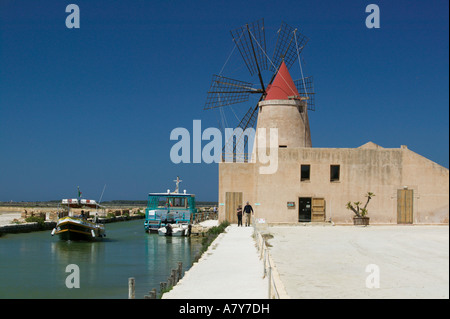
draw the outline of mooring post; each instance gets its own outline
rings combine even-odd
[[[182,277],[182,262],[178,262],[178,275],[179,281]]]
[[[173,283],[175,286],[178,280],[177,275],[177,270],[173,269],[172,268],[171,275],[172,279],[173,277]]]
[[[130,277],[128,280],[128,299],[135,299],[135,279],[134,277]]]
[[[266,275],[266,258],[267,260],[266,255],[266,250],[264,250],[263,259],[263,279]]]

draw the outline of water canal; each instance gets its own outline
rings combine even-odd
[[[201,247],[201,238],[191,237],[164,237],[144,232],[143,220],[128,221],[106,224],[106,238],[97,242],[66,242],[51,236],[49,231],[5,235],[0,238],[0,298],[95,298],[104,299],[119,298],[128,298],[128,277],[134,277],[136,284],[136,299],[142,298],[153,288],[159,288],[160,282],[166,282],[171,270],[177,267],[177,262],[182,261],[184,271],[188,270]],[[72,272],[66,272],[66,267],[70,264],[78,265],[80,272],[80,288],[67,288],[65,281]]]

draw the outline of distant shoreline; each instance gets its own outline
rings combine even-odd
[[[18,202],[0,202],[0,207],[15,207],[19,208],[32,207],[42,207],[55,208],[59,206],[62,200],[53,200],[51,201],[32,201],[28,202],[24,201]],[[147,207],[147,200],[113,200],[111,201],[105,201],[100,204],[108,208],[123,207]],[[201,207],[208,206],[212,207],[213,206],[218,206],[218,202],[210,201],[196,201],[196,206]]]

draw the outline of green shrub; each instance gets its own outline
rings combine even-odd
[[[34,216],[30,216],[25,219],[26,222],[37,222],[39,226],[39,228],[43,228],[44,227],[44,223],[45,219],[42,217]]]
[[[228,221],[225,221],[220,224],[221,225],[215,226],[209,229],[207,233],[210,234],[217,235],[223,232],[230,224]]]
[[[109,218],[115,219],[116,217],[116,215],[115,214],[110,212],[109,214],[108,212],[106,217]]]

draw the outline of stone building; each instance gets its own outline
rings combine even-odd
[[[449,224],[449,170],[410,150],[404,144],[398,148],[384,148],[371,142],[365,144],[357,148],[312,148],[306,103],[301,100],[287,69],[283,63],[263,101],[259,102],[257,129],[265,127],[267,135],[271,127],[278,130],[277,167],[272,173],[260,173],[267,165],[258,160],[260,145],[255,142],[250,162],[219,162],[219,221],[227,220],[237,223],[236,210],[238,205],[244,205],[248,200],[253,207],[257,218],[269,223],[293,223],[333,221],[340,224],[352,223],[353,213],[346,208],[346,203],[359,201],[364,203],[366,192],[372,192],[376,195],[369,203],[368,210],[371,224]],[[275,151],[269,149],[267,144],[265,151]]]

